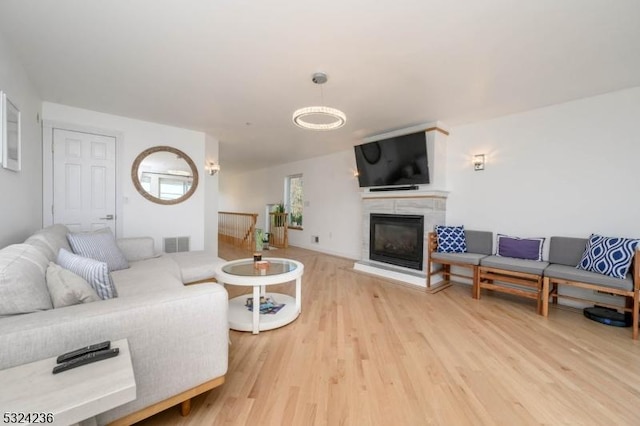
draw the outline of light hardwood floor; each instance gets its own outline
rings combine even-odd
[[[640,425],[640,343],[632,341],[630,329],[604,326],[584,318],[579,311],[552,306],[548,319],[536,314],[533,301],[486,293],[480,301],[471,298],[471,287],[459,283],[435,295],[352,271],[352,261],[295,248],[269,252],[272,257],[290,257],[304,263],[302,314],[297,320],[283,328],[254,335],[232,331],[226,384],[194,399],[190,417],[181,418],[176,407],[143,421],[143,425],[339,425],[490,425],[567,424],[596,425]],[[248,253],[221,246],[220,256],[229,259],[248,257]],[[283,290],[293,293],[293,284],[282,285]],[[230,295],[238,295],[237,288],[229,286]]]

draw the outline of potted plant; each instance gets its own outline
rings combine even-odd
[[[255,228],[255,250],[259,252],[263,250],[264,240],[264,233],[263,229],[259,228]]]
[[[279,227],[285,226],[284,225],[285,219],[285,215],[275,215],[274,220],[274,226]],[[275,205],[273,209],[274,214],[275,213],[281,213],[279,214],[285,213],[285,208],[283,203],[278,203],[280,204]]]

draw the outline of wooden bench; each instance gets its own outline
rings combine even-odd
[[[479,299],[481,295],[481,290],[486,289],[519,296],[536,300],[538,314],[542,314],[542,303],[543,275],[545,268],[550,264],[547,262],[539,261],[497,256],[494,255],[483,258],[478,269],[479,277],[477,284],[474,288],[474,298]]]
[[[493,232],[484,231],[464,230],[467,247],[467,252],[463,253],[441,253],[437,251],[438,245],[436,232],[431,232],[428,236],[427,265],[427,291],[434,293],[450,286],[451,284],[451,277],[459,277],[473,280],[474,286],[478,279],[478,268],[481,259],[492,254],[493,236]],[[451,272],[451,266],[471,269],[472,273],[471,276]],[[441,275],[443,279],[438,285],[432,287],[431,278],[433,275]],[[433,268],[434,264],[439,264],[442,268]]]
[[[628,312],[632,313],[633,326],[632,339],[638,339],[638,329],[640,290],[640,250],[635,252],[634,259],[630,272],[624,280],[576,268],[585,249],[587,239],[581,238],[559,237],[551,237],[549,259],[551,264],[545,271],[542,294],[542,316],[548,316],[548,308],[549,298],[556,304],[558,298],[594,303],[598,305],[615,309],[622,312]],[[567,286],[625,297],[625,305],[616,305],[598,302],[587,298],[559,294],[558,286]]]

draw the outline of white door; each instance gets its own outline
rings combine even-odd
[[[58,129],[53,130],[53,222],[63,224],[73,231],[89,231],[109,227],[115,236],[116,228],[115,223],[116,193],[115,172],[116,168],[115,155],[116,142],[115,137]]]

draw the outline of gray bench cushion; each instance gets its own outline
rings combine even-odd
[[[493,233],[488,231],[483,231],[465,230],[465,236],[467,247],[467,253],[475,253],[487,255],[491,255],[493,247]]]
[[[483,254],[471,253],[441,253],[435,252],[431,255],[433,263],[439,263],[438,260],[449,262],[453,262],[466,264],[473,265],[479,265],[482,258],[487,256]]]
[[[577,238],[552,236],[550,240],[549,262],[552,264],[557,264],[575,267],[580,261],[585,250],[588,239],[584,238]]]
[[[629,291],[633,290],[633,280],[631,274],[627,274],[626,279],[620,279],[601,274],[578,269],[574,266],[570,266],[557,264],[552,264],[544,271],[544,275],[551,278],[556,278],[569,280],[593,284],[617,289],[621,289]]]
[[[544,270],[549,264],[548,262],[544,262],[532,260],[495,256],[489,256],[484,258],[480,261],[480,265],[483,266],[511,271],[533,274],[542,275]]]

